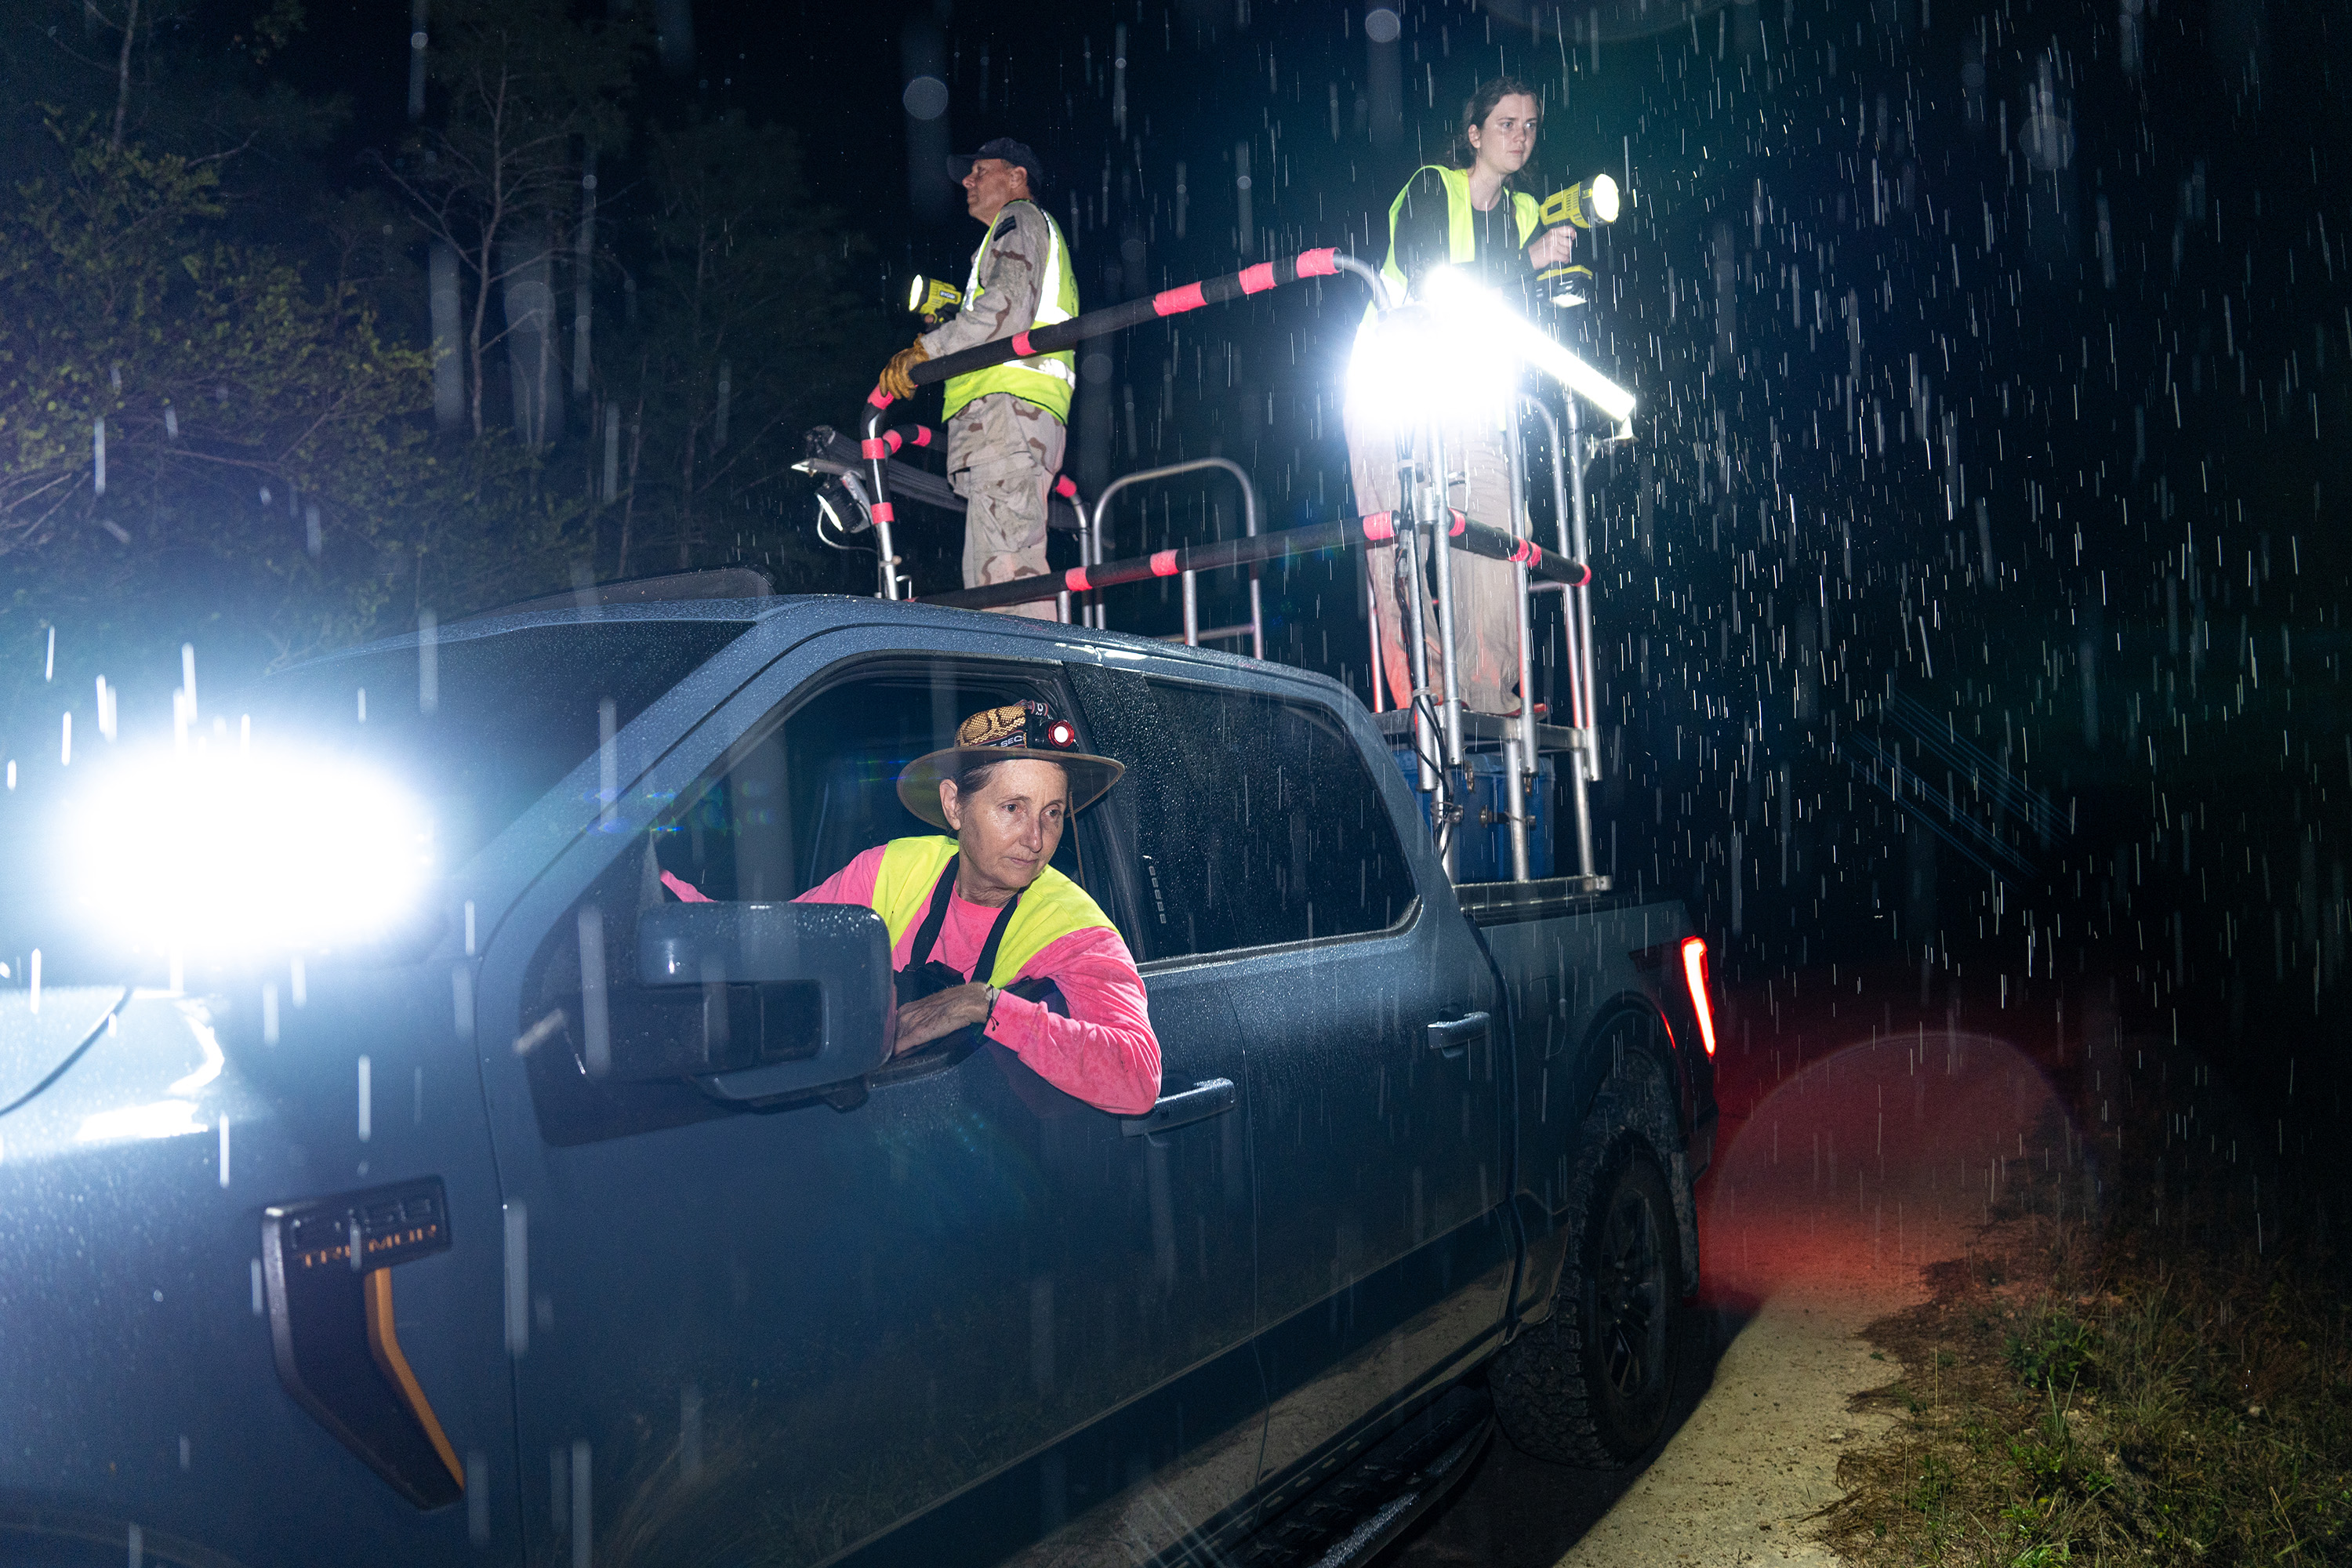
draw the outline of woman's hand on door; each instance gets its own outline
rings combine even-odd
[[[995,989],[986,984],[972,983],[944,989],[899,1007],[897,1016],[896,1054],[907,1053],[989,1017]]]

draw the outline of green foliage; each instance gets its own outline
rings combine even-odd
[[[0,553],[12,590],[0,607],[0,631],[19,647],[44,625],[64,622],[108,642],[118,681],[128,666],[173,663],[178,637],[226,616],[261,661],[281,660],[408,623],[429,588],[449,604],[541,581],[583,507],[538,494],[532,459],[500,436],[468,444],[436,443],[421,416],[429,404],[430,365],[423,349],[386,340],[360,286],[347,278],[315,281],[277,249],[239,237],[221,195],[218,163],[109,143],[101,124],[51,122],[56,172],[23,183],[0,221]],[[98,428],[103,421],[106,483],[98,489]]]
[[[2352,1563],[2352,1309],[2342,1288],[2342,1258],[2313,1240],[2256,1251],[2226,1219],[2243,1177],[2225,1152],[2202,1162],[2166,1154],[2168,1189],[2152,1179],[2161,1135],[2150,1135],[2182,1108],[2162,1086],[2193,1081],[2151,1041],[2106,1229],[2058,1226],[2054,1203],[2021,1205],[1991,1234],[2004,1261],[1939,1276],[1932,1302],[1885,1320],[1870,1333],[1913,1374],[1890,1401],[1901,1413],[1898,1439],[1877,1451],[1849,1451],[1839,1477],[1851,1493],[1832,1510],[1835,1542],[1858,1563]],[[1899,1398],[1925,1374],[1932,1391],[1924,1401]]]
[[[1910,1507],[1923,1513],[1934,1513],[1950,1494],[1954,1485],[1954,1475],[1951,1465],[1943,1458],[1931,1453],[1920,1458],[1915,1482],[1904,1499]]]
[[[179,643],[195,641],[215,679],[236,682],[273,664],[599,577],[754,559],[788,585],[835,585],[851,559],[804,544],[808,480],[792,472],[803,430],[854,405],[893,336],[864,289],[871,251],[838,214],[811,202],[793,133],[730,118],[659,122],[635,98],[650,37],[641,21],[551,0],[436,0],[425,116],[402,142],[360,161],[379,177],[359,185],[328,150],[351,124],[346,102],[297,86],[303,0],[142,0],[138,34],[124,45],[121,5],[39,0],[54,26],[0,30],[0,752],[19,755],[99,674],[154,712],[177,676]],[[457,255],[463,406],[451,429],[436,419],[428,260],[436,240]],[[555,363],[522,428],[509,428],[512,280],[529,281]],[[601,165],[604,195],[591,229],[584,174]],[[49,629],[59,631],[55,682],[44,679]]]
[[[2091,1370],[2097,1349],[2096,1330],[2061,1310],[2051,1309],[2034,1315],[2021,1332],[2007,1336],[2003,1352],[2010,1367],[2029,1388],[2062,1391],[2072,1389]]]

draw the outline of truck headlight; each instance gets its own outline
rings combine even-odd
[[[134,754],[75,795],[57,841],[64,901],[96,937],[140,950],[225,957],[348,945],[388,934],[419,906],[436,861],[434,824],[422,801],[384,773],[343,758],[299,751],[222,746]]]

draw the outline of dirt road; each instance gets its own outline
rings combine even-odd
[[[1646,1565],[1835,1563],[1837,1557],[1814,1541],[1808,1518],[1838,1495],[1834,1473],[1842,1447],[1880,1433],[1886,1418],[1851,1415],[1849,1398],[1895,1375],[1858,1334],[1874,1319],[1927,1297],[1920,1265],[1965,1254],[1990,1195],[2021,1157],[2041,1165],[2073,1135],[2040,1068],[1994,1035],[1919,1028],[1891,1036],[1867,1026],[1825,1046],[1782,1036],[1777,1061],[1769,1043],[1728,1044],[1721,1072],[1726,1111],[1716,1164],[1698,1189],[1705,1272],[1702,1292],[1682,1323],[1685,1371],[1665,1441],[1645,1466],[1608,1477],[1567,1472],[1525,1458],[1498,1439],[1458,1497],[1398,1551],[1398,1564],[1643,1568]]]

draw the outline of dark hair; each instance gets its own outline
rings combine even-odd
[[[980,762],[963,762],[952,778],[960,797],[967,796],[974,792],[984,789],[995,772],[1008,762],[1021,759],[1006,757]],[[1068,770],[1063,769],[1066,785]]]
[[[984,788],[991,778],[1008,758],[983,762],[963,762],[952,778],[960,795],[966,795]]]
[[[1520,94],[1537,100],[1540,107],[1541,100],[1536,89],[1518,79],[1506,74],[1482,82],[1464,105],[1461,121],[1442,156],[1449,167],[1468,168],[1475,162],[1475,150],[1469,142],[1469,130],[1482,125],[1502,99]]]

